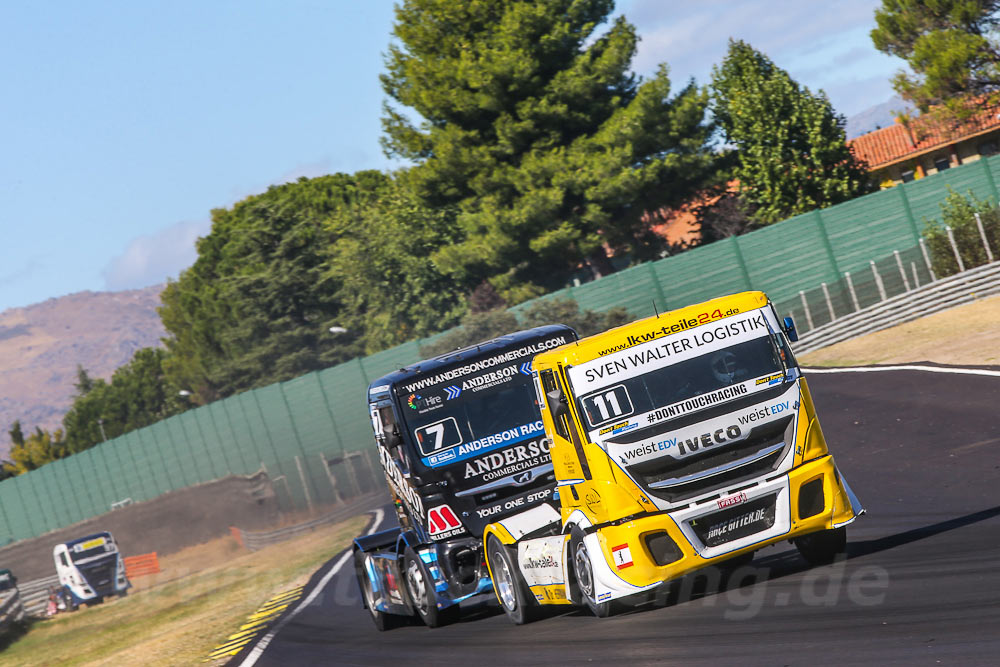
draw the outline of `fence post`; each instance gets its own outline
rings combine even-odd
[[[994,257],[986,236],[984,227],[981,220],[980,213],[976,212],[974,216],[977,224],[978,230],[986,252],[988,262],[991,263],[994,261]]]
[[[916,290],[920,288],[920,281],[916,267],[915,262],[911,262],[911,268],[915,286]]]
[[[880,295],[880,299],[884,302],[887,298],[885,288],[880,275],[878,271],[874,261],[870,261],[870,266],[875,279],[876,285]]]
[[[957,245],[954,235],[953,230],[950,226],[946,226],[946,231],[959,268],[959,272],[963,272],[966,270]]]
[[[852,300],[853,306],[854,304],[855,311],[860,311],[860,306],[856,294],[852,279],[851,278],[850,272],[845,272],[844,274]]]
[[[926,245],[925,239],[921,235],[919,242],[923,257],[929,273],[931,282],[937,281],[937,278],[934,272]]]
[[[900,274],[904,285],[905,291],[910,292],[911,288],[903,265],[900,254],[898,250],[893,251]]]
[[[344,501],[336,482],[336,479],[331,470],[328,462],[324,453],[319,453],[318,455],[321,460],[321,464],[325,471],[331,486],[331,487],[335,500],[342,505]]]
[[[920,233],[912,213],[906,193],[905,189],[903,186],[896,188],[900,195],[905,214],[915,238],[919,239],[921,238]]]
[[[667,305],[664,293],[656,274],[654,266],[654,262],[647,262],[648,270],[654,286],[657,297],[660,299],[662,308],[665,312],[667,309]]]
[[[378,486],[378,479],[371,461],[368,450],[367,449],[363,451],[366,467],[368,480],[376,487]]]
[[[299,455],[295,455],[294,458],[299,475],[306,501],[308,510],[310,514],[314,513],[314,508],[308,484],[304,473]]]
[[[824,295],[828,309],[831,320],[832,323],[836,318],[835,312],[832,305],[832,302],[826,282],[822,282],[821,285]]]
[[[346,467],[354,495],[356,497],[361,495],[361,488],[358,480],[356,471],[352,461],[352,457],[345,455],[343,459],[345,467]]]
[[[747,291],[752,289],[751,279],[740,247],[739,237],[735,236],[730,236],[734,250],[738,266],[745,283]]]
[[[810,331],[815,328],[807,300],[804,291],[800,290],[799,293],[801,301],[805,315]]]

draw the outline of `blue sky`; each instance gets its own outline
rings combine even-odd
[[[209,212],[296,177],[401,166],[384,158],[378,143],[383,96],[378,80],[393,18],[391,1],[304,0],[224,2],[94,2],[0,3],[0,226],[3,260],[0,264],[0,311],[83,290],[129,289],[164,282],[195,260],[194,239],[209,232]],[[876,52],[868,39],[877,0],[845,0],[836,3],[801,0],[706,0],[689,4],[665,0],[625,0],[616,9],[636,25],[642,39],[633,69],[647,75],[665,60],[679,86],[691,76],[705,84],[731,36],[750,42],[810,89],[825,89],[838,111],[850,116],[892,96],[888,79],[903,63]]]

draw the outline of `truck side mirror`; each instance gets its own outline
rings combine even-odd
[[[560,417],[568,414],[567,402],[563,393],[560,389],[556,389],[546,394],[549,407],[553,417]]]
[[[799,339],[793,318],[791,317],[783,317],[783,329],[789,341],[793,342],[797,342]]]
[[[399,447],[402,443],[402,438],[397,426],[394,425],[392,430],[385,435],[385,445],[388,450],[393,450]]]

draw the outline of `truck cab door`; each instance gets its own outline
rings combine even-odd
[[[546,407],[543,415],[548,435],[552,438],[552,446],[550,451],[556,475],[557,483],[561,486],[573,480],[583,481],[591,478],[590,471],[578,430],[575,426],[567,393],[564,387],[563,381],[553,369],[544,369],[539,372],[537,381],[540,387]]]
[[[72,582],[71,578],[72,566],[69,559],[67,548],[63,545],[56,545],[53,555],[56,569],[60,584],[64,586],[70,586]]]

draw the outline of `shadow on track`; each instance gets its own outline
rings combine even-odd
[[[883,551],[931,537],[943,533],[977,523],[1000,515],[1000,505],[995,507],[918,528],[872,540],[848,543],[848,559],[855,558]]]
[[[633,613],[677,605],[711,596],[777,581],[789,576],[812,571],[821,576],[830,566],[812,567],[793,550],[761,558],[748,565],[727,566],[723,564],[706,568],[669,582],[654,591],[635,598],[620,600],[621,613]],[[831,566],[842,566],[851,560],[899,547],[1000,516],[1000,505],[991,508],[917,528],[875,539],[848,543],[847,552],[836,560]]]

